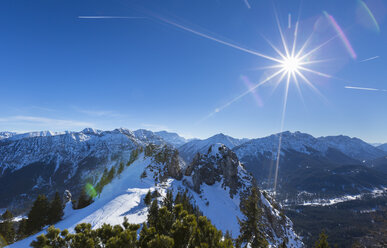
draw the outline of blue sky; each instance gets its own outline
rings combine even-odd
[[[86,127],[109,129],[120,127],[175,131],[184,136],[204,138],[220,132],[236,137],[261,137],[280,131],[285,85],[283,81],[276,89],[272,80],[218,112],[214,112],[248,89],[248,84],[255,85],[273,72],[261,68],[272,65],[272,61],[201,36],[170,24],[171,22],[226,42],[279,58],[264,37],[282,49],[275,16],[276,10],[288,44],[292,41],[296,21],[299,13],[298,49],[314,30],[306,51],[310,50],[333,37],[335,38],[313,54],[313,60],[330,60],[311,65],[312,69],[334,76],[327,78],[308,73],[304,74],[321,93],[322,97],[304,83],[300,82],[303,101],[294,84],[290,82],[284,126],[284,130],[307,132],[315,136],[344,134],[358,137],[370,142],[387,142],[387,92],[349,89],[344,86],[387,89],[387,42],[386,27],[387,2],[380,0],[364,1],[373,16],[371,17],[360,1],[304,1],[301,6],[299,1],[204,1],[169,1],[23,1],[5,0],[0,2],[0,83],[1,87],[0,130],[17,131],[48,130],[80,130]],[[333,17],[342,29],[357,56],[353,58],[323,11]],[[141,17],[132,19],[80,19],[79,16],[112,16]],[[372,18],[379,26],[379,33]]]

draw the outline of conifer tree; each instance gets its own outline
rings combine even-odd
[[[47,230],[47,234],[43,234],[38,236],[37,239],[32,242],[30,246],[34,248],[43,248],[41,247],[48,248],[65,248],[70,247],[69,244],[69,238],[67,229],[61,232],[61,231],[53,226],[50,226]]]
[[[14,229],[12,220],[13,218],[13,214],[8,210],[6,210],[1,217],[2,217],[3,221],[4,222],[0,223],[0,234],[5,240],[9,244],[14,242],[15,238],[15,229]]]
[[[328,248],[330,247],[328,242],[327,240],[328,236],[326,235],[324,231],[322,232],[321,232],[319,236],[319,240],[315,242],[317,243],[316,244],[315,247],[318,248]]]
[[[48,224],[53,224],[61,220],[63,216],[63,205],[62,200],[58,192],[56,192],[56,193],[52,202],[51,202],[48,214]]]
[[[122,161],[119,165],[119,167],[117,173],[119,175],[122,173],[125,167],[123,162]]]
[[[144,203],[148,206],[151,204],[152,198],[150,190],[149,190],[145,197],[144,198]]]
[[[157,200],[153,200],[153,201],[149,209],[148,216],[148,222],[150,226],[155,226],[158,220],[159,211],[158,211],[159,209]]]
[[[115,166],[112,166],[108,174],[107,181],[106,185],[107,184],[110,183],[113,179],[116,174],[116,170]]]
[[[174,246],[174,241],[172,238],[165,235],[161,235],[157,234],[154,238],[149,241],[148,244],[149,247],[166,248],[173,248]]]
[[[28,223],[28,219],[24,218],[19,222],[19,228],[18,226],[17,234],[16,238],[19,240],[25,238],[28,233],[27,228],[28,224],[26,223]]]
[[[234,247],[233,242],[232,236],[231,235],[229,231],[225,231],[227,232],[225,233],[223,241],[221,241],[221,248],[232,248]]]
[[[250,194],[247,198],[242,200],[240,206],[241,211],[246,217],[242,220],[238,220],[240,227],[240,234],[237,240],[237,246],[239,247],[243,244],[247,247],[249,243],[252,248],[256,248],[267,247],[268,243],[264,237],[262,230],[261,232],[261,227],[260,222],[262,214],[262,210],[258,207],[259,192],[257,188],[253,187]]]
[[[42,229],[47,223],[49,206],[49,203],[45,195],[39,195],[35,201],[29,213],[28,212],[27,229],[27,234],[31,234]]]
[[[171,190],[167,190],[165,198],[163,200],[163,206],[165,206],[168,210],[168,211],[172,212],[173,210],[173,194]]]
[[[90,196],[88,196],[85,190],[86,189],[82,189],[82,190],[78,199],[78,201],[76,209],[81,209],[91,204],[93,200],[92,199]]]
[[[152,248],[149,244],[149,242],[153,239],[156,234],[155,228],[153,227],[148,227],[146,223],[143,223],[143,227],[140,232],[138,243],[139,247],[144,248]]]

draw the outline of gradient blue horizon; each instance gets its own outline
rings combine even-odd
[[[248,89],[248,81],[254,84],[264,79],[268,72],[257,68],[272,65],[270,61],[199,36],[163,22],[158,18],[163,18],[237,45],[249,48],[271,56],[277,56],[262,36],[267,38],[277,46],[281,45],[280,37],[275,23],[274,6],[277,10],[286,37],[291,37],[292,29],[288,29],[288,17],[290,13],[293,29],[300,9],[300,1],[249,1],[250,8],[242,1],[122,1],[17,1],[5,0],[0,3],[0,30],[1,34],[0,51],[0,84],[1,88],[0,109],[0,130],[17,132],[44,130],[58,131],[71,130],[77,131],[89,127],[106,130],[122,127],[134,129],[166,130],[176,132],[185,137],[205,138],[221,132],[234,137],[258,138],[279,132],[285,85],[281,83],[275,91],[273,81],[208,118],[205,117]],[[333,75],[332,79],[307,75],[326,100],[302,83],[302,101],[293,82],[290,87],[284,130],[305,132],[314,136],[343,135],[360,138],[368,142],[387,143],[387,134],[385,126],[387,122],[387,92],[349,89],[344,86],[387,89],[386,60],[387,56],[386,13],[387,4],[382,1],[365,1],[378,23],[381,32],[376,32],[356,1],[329,1],[302,1],[300,20],[300,45],[314,29],[310,49],[335,35],[335,31],[324,18],[323,10],[332,15],[343,30],[357,55],[356,61],[352,58],[340,39],[336,39],[315,54],[314,59],[334,59],[330,62],[314,65],[313,69]],[[80,19],[79,16],[106,16],[141,17],[130,19]]]

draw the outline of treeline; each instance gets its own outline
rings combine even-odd
[[[60,231],[52,226],[47,230],[47,234],[39,235],[36,240],[31,243],[31,246],[36,248],[41,247],[49,248],[53,247],[88,248],[102,247],[111,248],[135,247],[147,248],[160,247],[158,248],[205,247],[212,247],[229,248],[233,247],[233,241],[228,233],[223,235],[221,231],[217,230],[206,217],[201,214],[198,208],[191,204],[190,200],[187,193],[177,193],[175,200],[170,190],[160,204],[157,199],[158,193],[149,193],[146,199],[151,201],[147,203],[149,209],[147,221],[141,225],[137,224],[131,224],[125,219],[122,225],[114,225],[104,224],[100,228],[93,230],[90,224],[83,223],[76,226],[74,234],[70,234],[67,230]]]
[[[13,214],[7,210],[2,216],[3,221],[0,224],[0,236],[4,238],[3,242],[7,244],[11,244],[16,241],[24,238],[39,231],[44,227],[58,222],[62,218],[63,214],[63,206],[62,199],[57,191],[52,201],[49,201],[46,196],[42,195],[38,196],[28,214],[28,218],[26,219],[24,218],[16,224],[13,220]],[[2,248],[1,240],[0,242]]]

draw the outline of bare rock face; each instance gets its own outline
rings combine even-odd
[[[216,182],[223,180],[223,185],[229,187],[231,196],[235,195],[242,184],[241,179],[238,175],[238,169],[241,165],[236,155],[228,148],[222,144],[215,144],[210,146],[207,154],[201,154],[197,153],[194,158],[190,165],[186,168],[185,173],[186,176],[192,176],[193,187],[196,192],[200,192],[200,186],[203,182],[208,185],[212,185]]]
[[[183,176],[182,167],[183,162],[179,156],[178,150],[170,146],[165,145],[163,146],[159,146],[151,144],[151,145],[146,146],[145,151],[145,156],[152,157],[156,163],[162,165],[161,167],[153,168],[151,169],[157,170],[158,180],[163,181],[170,177],[179,180],[181,180]]]
[[[64,205],[68,202],[71,202],[72,196],[71,192],[69,190],[65,190],[63,197],[63,201]]]
[[[173,154],[167,164],[167,171],[170,176],[175,179],[180,180],[182,179],[183,175],[180,165],[181,163],[178,151],[174,149]]]

